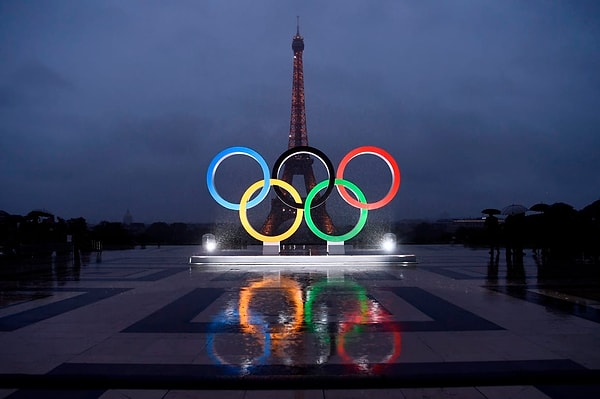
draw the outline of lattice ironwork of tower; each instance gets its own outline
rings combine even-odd
[[[290,130],[288,144],[288,149],[300,146],[308,146],[308,140],[306,122],[303,65],[302,56],[304,48],[304,41],[300,33],[298,24],[296,34],[293,38],[292,44],[293,54],[293,79],[291,113]],[[317,184],[312,166],[313,160],[308,154],[298,154],[287,160],[284,164],[281,179],[291,184],[295,175],[303,176],[306,194]],[[282,224],[296,215],[296,209],[286,205],[277,196],[271,200],[271,210],[261,229],[262,233],[266,235],[274,235]],[[310,210],[312,218],[321,231],[330,235],[335,232],[335,227],[324,204]]]

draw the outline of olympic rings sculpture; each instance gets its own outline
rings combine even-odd
[[[238,211],[241,224],[249,235],[258,240],[265,242],[278,242],[288,238],[294,234],[302,222],[303,216],[309,228],[317,237],[330,242],[341,242],[351,239],[361,231],[366,222],[368,211],[378,209],[388,204],[397,194],[400,184],[400,170],[395,160],[389,153],[382,149],[374,146],[361,146],[347,153],[341,160],[336,172],[330,160],[324,153],[317,149],[309,146],[300,146],[291,148],[281,154],[270,171],[264,158],[256,151],[246,147],[235,146],[224,149],[213,158],[209,165],[206,176],[206,180],[209,192],[215,201],[225,208]],[[262,171],[263,179],[256,182],[247,189],[242,196],[239,203],[233,203],[226,200],[219,194],[215,186],[215,178],[218,167],[224,160],[235,155],[241,155],[249,157],[258,163]],[[392,175],[392,181],[386,196],[374,202],[367,202],[365,195],[354,183],[344,179],[343,175],[349,162],[359,155],[370,154],[377,156],[387,164]],[[247,210],[261,203],[268,196],[271,185],[280,200],[289,207],[297,209],[294,221],[287,231],[275,236],[264,235],[255,230],[250,224],[247,217]],[[335,188],[346,203],[360,210],[359,220],[354,227],[347,233],[339,235],[330,235],[323,232],[313,222],[310,210],[323,204]],[[312,188],[303,203],[299,193],[291,184],[277,178],[284,163],[291,158],[303,154],[311,155],[323,162],[329,177]],[[321,196],[316,197],[322,190],[326,190]],[[254,198],[250,199],[259,189],[260,191]],[[349,194],[348,189],[352,192],[356,198]],[[287,191],[289,196],[285,195],[283,190]]]

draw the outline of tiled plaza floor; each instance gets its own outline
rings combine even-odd
[[[545,398],[600,397],[600,362],[600,285],[597,277],[577,278],[544,273],[528,252],[522,264],[508,265],[502,253],[496,262],[485,249],[475,250],[457,246],[414,246],[403,249],[417,256],[417,266],[322,266],[260,267],[225,266],[208,268],[187,263],[195,247],[167,247],[104,252],[100,261],[93,256],[76,269],[70,261],[34,266],[20,277],[3,273],[0,288],[0,398],[51,397],[68,398],[338,398]]]

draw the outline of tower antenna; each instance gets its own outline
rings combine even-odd
[[[300,36],[299,31],[299,16],[297,16],[297,36]]]

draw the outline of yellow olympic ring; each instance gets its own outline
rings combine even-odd
[[[294,234],[302,222],[304,210],[302,209],[296,209],[296,216],[294,221],[288,230],[281,234],[276,236],[270,236],[264,235],[255,230],[250,224],[248,220],[246,211],[248,202],[250,198],[256,191],[264,186],[266,180],[260,180],[250,186],[244,193],[240,201],[239,214],[241,223],[250,236],[260,241],[267,242],[277,242],[285,240]],[[296,189],[290,184],[280,179],[270,179],[269,184],[281,187],[290,193],[292,197],[297,203],[301,203],[302,200],[300,195]]]

